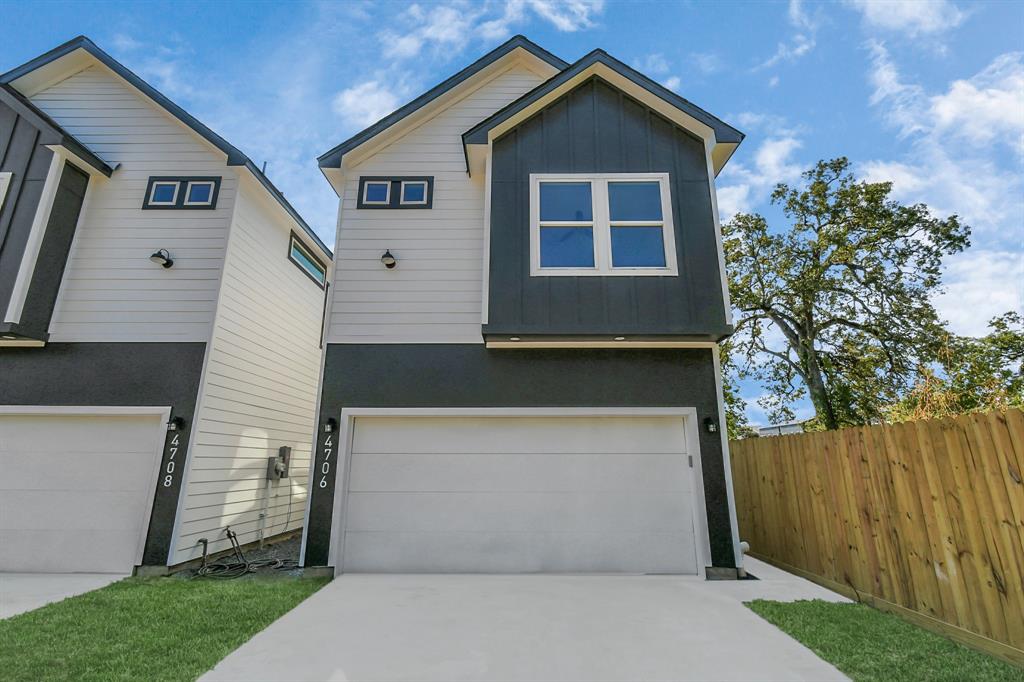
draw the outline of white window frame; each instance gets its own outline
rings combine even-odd
[[[151,186],[149,200],[147,203],[148,206],[176,206],[178,195],[181,185],[181,181],[154,181]],[[164,185],[174,185],[174,195],[170,201],[158,201],[154,200],[155,193],[157,188]]]
[[[187,181],[185,195],[184,206],[210,206],[213,202],[216,185],[214,181],[201,180],[203,181]],[[203,202],[189,200],[191,189],[195,185],[208,185],[210,189],[208,200]]]
[[[401,181],[400,194],[400,205],[410,206],[419,205],[425,205],[428,203],[429,193],[429,183],[425,180],[414,180],[406,181]],[[423,199],[419,201],[407,201],[405,198],[405,189],[407,185],[421,185],[423,188]]]
[[[530,250],[531,276],[677,276],[678,272],[674,233],[669,173],[588,173],[584,174],[530,174]],[[612,225],[609,214],[608,182],[647,182],[658,181],[661,195],[663,242],[665,250],[665,267],[616,267],[612,266],[611,231]],[[589,182],[591,186],[592,221],[544,221],[545,226],[579,227],[592,225],[594,249],[594,268],[566,267],[541,267],[540,240],[540,186],[541,182]],[[615,221],[614,226],[650,226],[658,221]]]
[[[0,172],[0,210],[2,210],[11,180],[13,175],[12,172]]]
[[[368,180],[363,183],[363,189],[362,204],[371,206],[390,205],[390,200],[391,180]],[[372,201],[367,199],[368,190],[371,185],[378,185],[381,184],[386,184],[386,193],[384,201]]]

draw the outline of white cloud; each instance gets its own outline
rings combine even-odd
[[[669,63],[663,55],[658,53],[648,55],[643,59],[634,64],[635,68],[647,75],[659,75],[667,73],[670,69]]]
[[[770,57],[754,67],[755,71],[771,68],[782,62],[794,62],[813,50],[816,45],[816,33],[821,24],[820,11],[813,14],[809,13],[801,0],[790,0],[788,7],[787,15],[789,24],[796,30],[789,40],[778,43],[775,53]]]
[[[945,276],[945,292],[934,300],[940,315],[949,321],[951,330],[960,335],[979,336],[988,333],[987,324],[990,319],[1011,310],[1024,312],[1024,256],[1021,252],[982,250],[971,249],[948,260]]]
[[[510,3],[525,1],[528,7],[539,16],[547,20],[559,30],[565,32],[572,32],[591,28],[596,25],[595,17],[603,11],[604,5],[604,0],[509,0]]]
[[[725,67],[723,61],[719,55],[711,52],[705,53],[695,53],[691,54],[691,59],[697,70],[706,75],[716,73],[722,70]]]
[[[367,126],[377,121],[393,111],[398,107],[399,103],[398,97],[391,91],[379,82],[374,80],[365,82],[345,89],[338,93],[333,100],[332,107],[335,112],[358,126]]]
[[[901,1],[885,0],[845,0],[847,4],[860,12],[865,23],[871,27],[899,33],[905,37],[942,33],[959,25],[964,21],[967,15],[955,5],[947,0],[905,0]]]
[[[749,212],[766,199],[776,184],[780,182],[791,182],[799,178],[802,167],[793,161],[793,155],[802,146],[802,142],[794,135],[785,132],[781,135],[767,138],[755,152],[752,166],[736,162],[727,166],[720,177],[717,192],[720,220],[727,223],[738,212]]]
[[[670,90],[674,91],[678,91],[681,85],[681,79],[677,76],[671,76],[663,81],[663,85]]]

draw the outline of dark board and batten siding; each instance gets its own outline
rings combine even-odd
[[[0,321],[7,310],[33,220],[41,197],[53,153],[39,142],[43,132],[31,122],[5,103],[0,102],[0,172],[12,172],[11,181],[0,214]]]
[[[326,351],[314,471],[333,472],[338,451],[333,442],[328,446],[324,429],[328,419],[338,420],[343,407],[409,408],[592,407],[695,407],[699,422],[709,417],[718,420],[718,405],[712,349],[568,349],[492,350],[480,344],[329,344]],[[720,434],[700,430],[699,437],[705,498],[713,566],[735,567]],[[306,566],[327,565],[335,496],[335,475],[328,475],[322,485],[311,485],[305,556]]]
[[[489,307],[485,335],[518,334],[569,335],[600,334],[671,335],[718,340],[729,332],[725,313],[705,149],[702,141],[595,76],[495,141],[492,160]],[[657,172],[669,173],[679,276],[530,277],[529,177],[531,173],[624,173]]]

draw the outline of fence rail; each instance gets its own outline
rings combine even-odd
[[[1024,666],[1024,413],[1018,409],[944,419],[732,441],[730,447],[741,539],[749,541],[754,556],[801,574]]]

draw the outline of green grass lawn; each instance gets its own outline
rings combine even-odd
[[[0,621],[0,678],[6,681],[111,681],[115,680],[178,681],[194,680],[247,640],[327,583],[328,579],[266,579],[252,578],[224,581],[165,578],[129,578],[101,589]]]
[[[1017,668],[863,604],[831,603],[818,600],[787,603],[762,600],[747,603],[752,610],[790,635],[857,682],[909,682],[1024,681],[1024,669]]]

